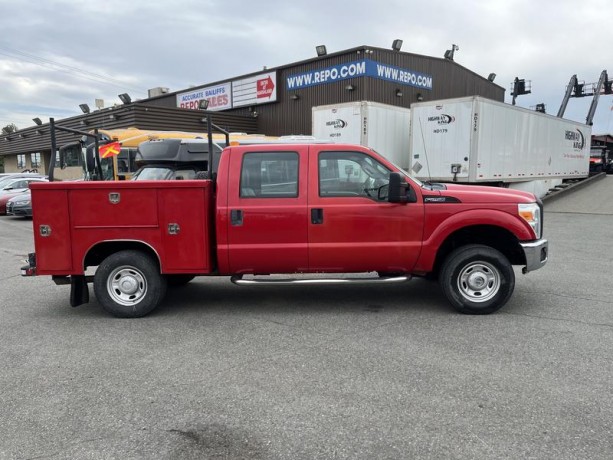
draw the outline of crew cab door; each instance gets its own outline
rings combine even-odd
[[[307,213],[307,184],[308,146],[277,146],[271,145],[264,149],[260,146],[251,150],[247,147],[240,147],[232,149],[229,162],[227,198],[227,249],[228,265],[230,273],[252,273],[257,274],[298,272],[308,270]]]
[[[309,169],[309,224],[308,228],[309,246],[309,267],[311,271],[344,272],[378,271],[383,272],[408,272],[414,266],[421,250],[424,215],[423,203],[419,197],[417,203],[394,204],[378,199],[378,188],[388,183],[391,169],[371,155],[357,149],[353,151],[345,146],[315,146],[310,146]]]

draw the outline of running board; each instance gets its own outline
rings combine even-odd
[[[294,279],[290,278],[280,279],[243,279],[242,275],[240,275],[231,277],[232,283],[243,286],[260,285],[271,285],[320,284],[339,284],[358,283],[363,284],[368,283],[372,284],[391,283],[400,283],[410,280],[410,275],[393,276],[389,277],[365,278],[316,278]]]

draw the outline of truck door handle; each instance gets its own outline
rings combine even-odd
[[[319,208],[314,208],[312,209],[311,210],[311,223],[314,224],[323,224],[323,209]]]
[[[242,226],[243,224],[243,211],[241,210],[231,210],[231,216],[230,214],[231,220],[231,225],[234,226]]]

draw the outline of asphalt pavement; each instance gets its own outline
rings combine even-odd
[[[402,285],[285,286],[237,287],[225,279],[197,279],[185,287],[170,290],[163,305],[148,317],[132,320],[109,317],[94,299],[86,306],[69,307],[69,286],[55,286],[49,277],[21,278],[18,268],[32,247],[32,220],[0,216],[0,459],[507,459],[609,459],[613,457],[613,285],[611,274],[613,267],[613,177],[608,177],[545,205],[545,235],[550,241],[550,262],[541,270],[522,276],[518,267],[515,295],[500,312],[483,317],[455,314],[434,282],[417,279]]]

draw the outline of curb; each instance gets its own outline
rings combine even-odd
[[[551,202],[556,200],[562,196],[564,196],[570,193],[583,188],[593,182],[601,180],[605,178],[607,174],[603,172],[598,174],[594,175],[561,189],[546,195],[540,199],[544,202]]]

